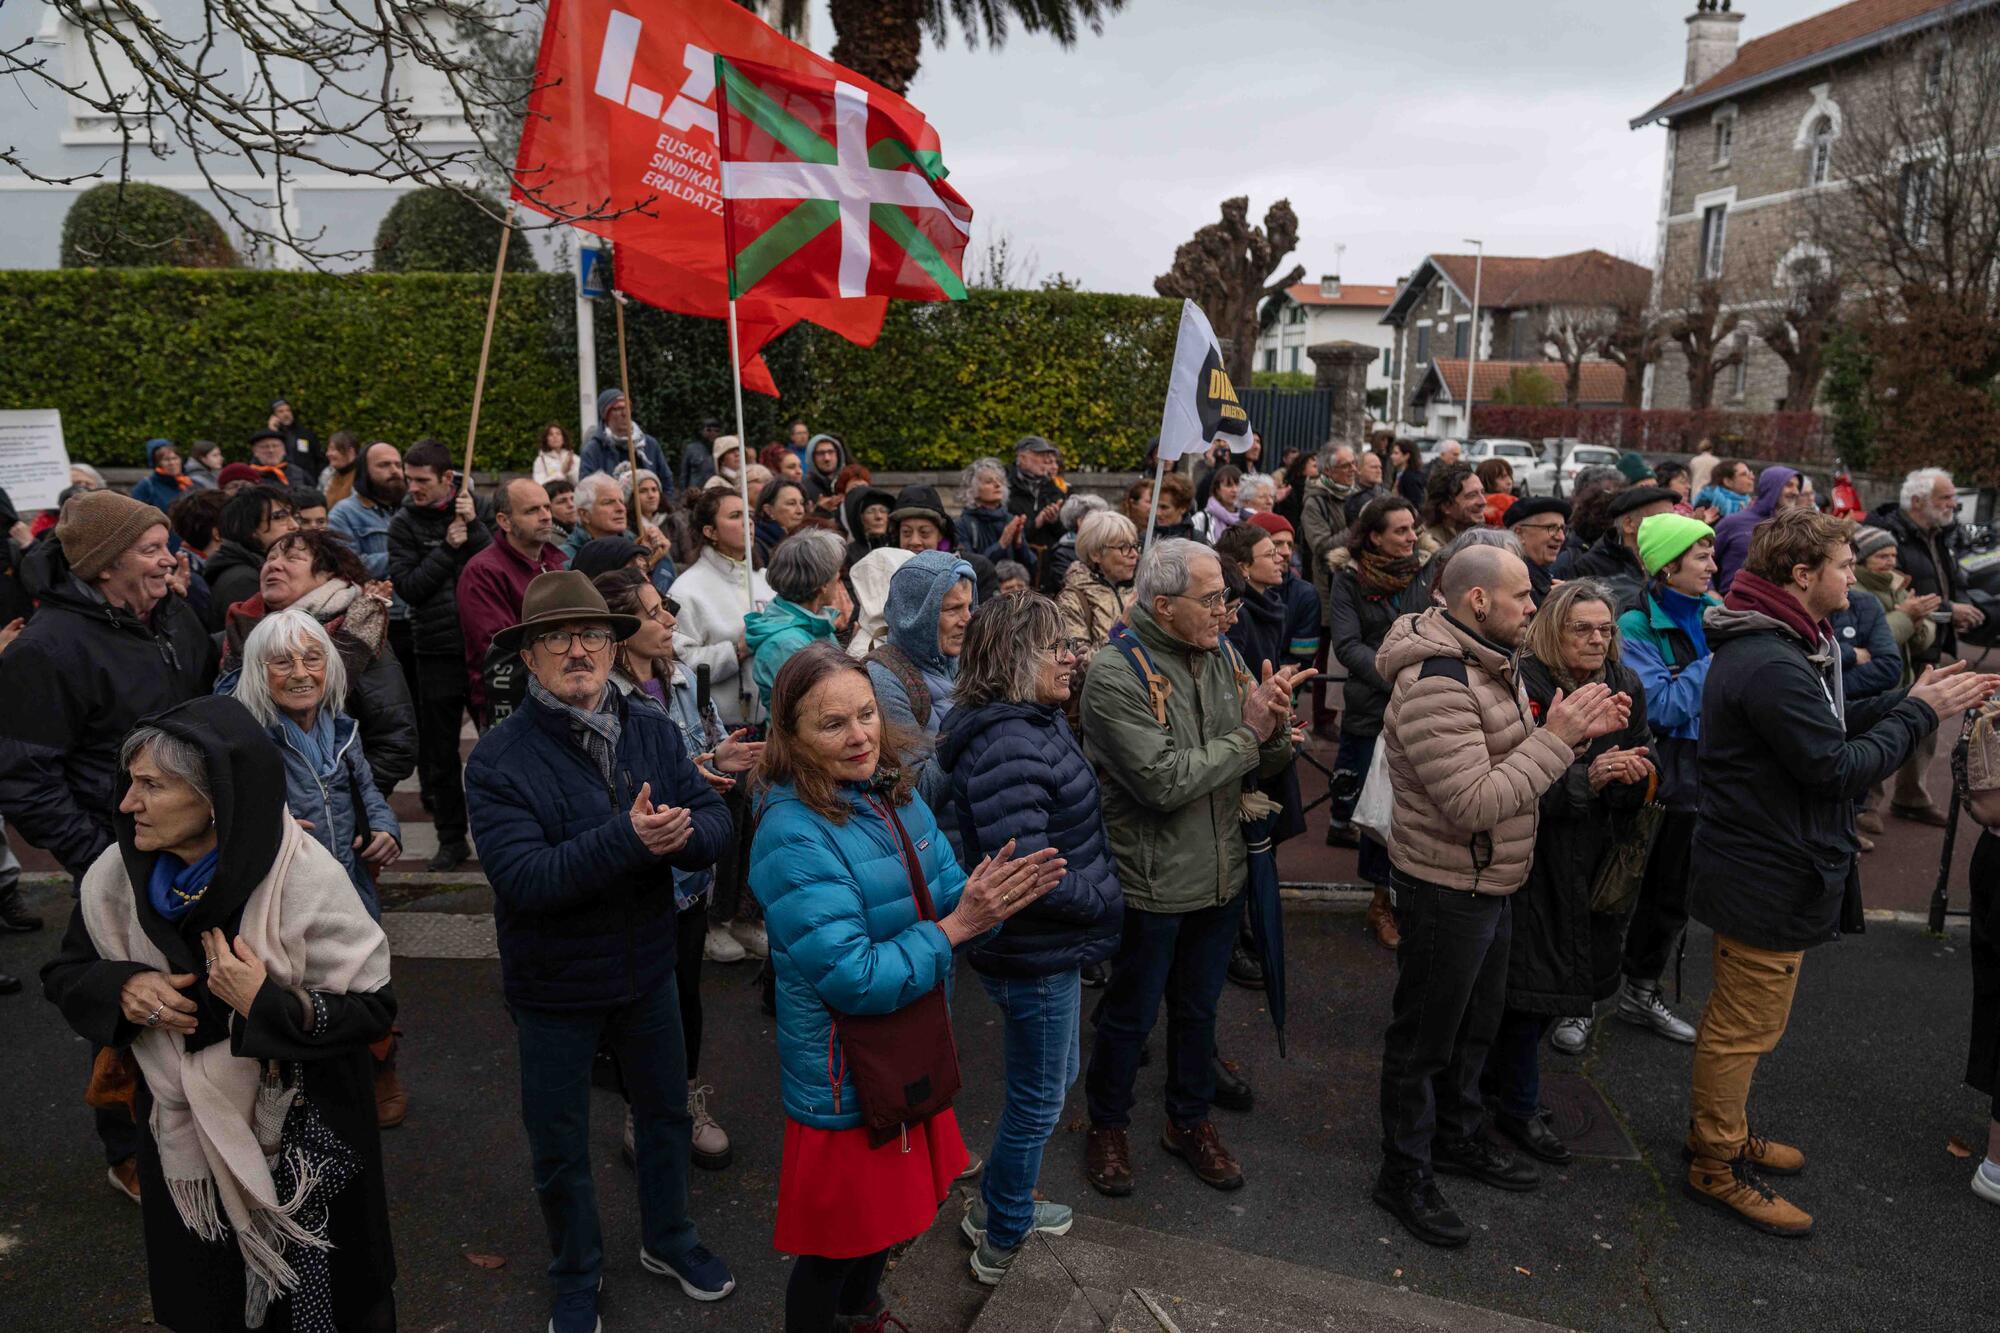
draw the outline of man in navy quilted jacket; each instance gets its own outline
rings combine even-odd
[[[642,1233],[641,1266],[676,1281],[693,1300],[718,1301],[735,1287],[727,1266],[701,1244],[687,1212],[692,1120],[687,1110],[685,1054],[675,978],[675,898],[671,870],[711,866],[731,836],[731,816],[691,761],[667,711],[608,686],[614,643],[637,630],[638,618],[613,614],[587,577],[572,570],[538,575],[525,590],[521,623],[499,631],[495,645],[519,650],[532,675],[524,705],[482,737],[465,770],[473,831],[494,895],[504,994],[517,1026],[524,1120],[534,1160],[534,1179],[551,1240],[554,1333],[595,1333],[603,1252],[589,1159],[588,1108],[592,1060],[601,1042],[616,1055],[633,1109]]]

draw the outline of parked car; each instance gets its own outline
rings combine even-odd
[[[1524,496],[1542,496],[1555,494],[1556,465],[1543,457],[1542,450],[1530,441],[1510,438],[1482,438],[1470,442],[1465,448],[1465,458],[1476,467],[1488,459],[1498,457],[1506,460],[1512,469],[1516,494]]]
[[[1573,490],[1577,474],[1583,469],[1600,466],[1616,466],[1621,452],[1613,447],[1588,444],[1577,444],[1568,447],[1564,452],[1558,472],[1559,495],[1569,495]]]

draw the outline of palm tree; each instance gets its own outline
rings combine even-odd
[[[925,32],[942,47],[954,28],[961,29],[969,46],[976,46],[982,36],[993,47],[1003,46],[1014,22],[1030,33],[1049,32],[1065,49],[1074,45],[1083,27],[1101,36],[1105,16],[1121,9],[1125,0],[830,0],[829,8],[836,39],[831,58],[899,94],[906,93],[920,66]],[[739,0],[769,17],[784,34],[795,37],[805,28],[808,0],[778,0],[760,5],[756,0]]]

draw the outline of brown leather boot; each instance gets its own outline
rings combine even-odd
[[[1088,1130],[1086,1148],[1086,1176],[1088,1183],[1100,1193],[1110,1197],[1127,1197],[1133,1192],[1133,1178],[1128,1134],[1125,1128],[1100,1128],[1093,1126]]]
[[[1792,1146],[1757,1136],[1753,1133],[1748,1137],[1741,1156],[1760,1173],[1768,1175],[1791,1176],[1801,1174],[1805,1166],[1805,1159],[1802,1151]],[[1691,1135],[1681,1150],[1683,1161],[1693,1162],[1698,1154],[1698,1148]]]
[[[1222,1144],[1212,1121],[1204,1121],[1192,1126],[1180,1127],[1169,1122],[1162,1130],[1161,1145],[1165,1151],[1186,1161],[1203,1183],[1220,1190],[1236,1190],[1244,1185],[1244,1177],[1239,1164]]]
[[[1400,947],[1400,934],[1396,925],[1387,889],[1377,888],[1367,912],[1366,923],[1382,947],[1393,951]]]
[[[400,1125],[406,1118],[409,1098],[401,1086],[394,1064],[383,1061],[375,1066],[374,1083],[378,1128],[385,1129]]]
[[[1812,1234],[1813,1218],[1776,1194],[1744,1157],[1729,1164],[1707,1157],[1695,1157],[1682,1188],[1687,1197],[1735,1217],[1746,1224],[1765,1233],[1786,1238],[1802,1238]]]

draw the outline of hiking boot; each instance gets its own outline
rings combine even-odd
[[[1684,1044],[1692,1044],[1696,1038],[1696,1029],[1671,1011],[1664,1001],[1658,984],[1638,982],[1628,977],[1622,981],[1615,1012],[1618,1018],[1636,1026],[1649,1029],[1670,1040]]]
[[[1073,1225],[1074,1215],[1070,1206],[1036,1198],[1033,1202],[1033,1220],[1030,1225],[1030,1232],[1054,1236],[1066,1235]],[[969,1243],[976,1245],[984,1238],[987,1228],[987,1207],[982,1197],[975,1195],[968,1199],[966,1208],[961,1220],[961,1233]]]
[[[1983,1200],[2000,1206],[2000,1164],[1989,1159],[1982,1162],[1972,1179],[1971,1184],[1972,1191]]]
[[[112,1187],[135,1203],[139,1203],[141,1199],[140,1183],[136,1165],[136,1158],[127,1158],[107,1168],[106,1176]]]
[[[1886,831],[1884,822],[1879,814],[1872,810],[1866,810],[1859,813],[1856,817],[1856,826],[1860,832],[1877,836],[1883,835]]]
[[[767,958],[769,954],[767,932],[763,923],[755,921],[736,921],[728,924],[728,932],[748,957],[759,959]]]
[[[1493,1187],[1512,1192],[1528,1192],[1537,1189],[1541,1182],[1540,1172],[1532,1163],[1506,1149],[1480,1138],[1455,1141],[1438,1138],[1432,1146],[1432,1166],[1439,1173],[1467,1176]]]
[[[1551,1027],[1550,1044],[1557,1051],[1571,1055],[1582,1054],[1588,1047],[1593,1026],[1593,1018],[1568,1017],[1559,1020]]]
[[[704,940],[704,957],[706,961],[725,964],[743,961],[748,956],[744,947],[723,924],[713,923],[708,927]]]
[[[1762,1174],[1788,1176],[1801,1174],[1805,1166],[1805,1157],[1799,1149],[1752,1134],[1748,1138],[1739,1156]],[[1682,1147],[1682,1160],[1692,1163],[1698,1155],[1690,1126],[1690,1137]]]
[[[1125,1197],[1133,1193],[1133,1178],[1128,1131],[1124,1128],[1100,1128],[1093,1126],[1087,1131],[1085,1176],[1089,1184],[1100,1193],[1109,1197]]]
[[[1399,948],[1401,940],[1387,889],[1377,888],[1367,910],[1366,925],[1381,946],[1393,951]]]
[[[1227,969],[1227,976],[1230,981],[1247,989],[1262,990],[1266,984],[1263,962],[1239,941],[1234,948]]]
[[[438,850],[427,864],[427,870],[433,873],[444,873],[454,870],[471,858],[471,849],[464,839],[460,837],[441,842]]]
[[[1777,1195],[1744,1158],[1728,1163],[1699,1156],[1691,1164],[1682,1190],[1690,1199],[1734,1216],[1749,1226],[1772,1235],[1789,1238],[1800,1238],[1810,1235],[1814,1224],[1810,1216]]]
[[[714,1090],[710,1085],[689,1086],[687,1107],[693,1122],[690,1159],[692,1165],[703,1170],[720,1170],[728,1166],[734,1157],[730,1139],[708,1112],[707,1098]]]
[[[1900,819],[1940,828],[1948,826],[1950,822],[1948,814],[1945,810],[1935,805],[1918,807],[1914,806],[1891,805],[1891,814]]]
[[[653,1273],[675,1279],[686,1296],[697,1301],[708,1302],[721,1300],[734,1290],[736,1283],[725,1263],[702,1245],[697,1244],[677,1263],[655,1256],[642,1245],[640,1255],[641,1266]]]
[[[1445,1200],[1433,1179],[1417,1177],[1399,1181],[1383,1177],[1378,1179],[1371,1196],[1376,1203],[1394,1216],[1414,1238],[1438,1248],[1457,1248],[1466,1244],[1471,1234],[1470,1228]]]
[[[403,1123],[407,1116],[408,1097],[400,1082],[395,1066],[387,1062],[377,1064],[374,1071],[374,1084],[378,1129],[393,1128]]]
[[[1182,1128],[1169,1122],[1163,1129],[1160,1142],[1165,1151],[1186,1161],[1200,1180],[1215,1189],[1227,1191],[1238,1189],[1245,1183],[1240,1166],[1223,1145],[1212,1122],[1203,1121],[1195,1125]]]
[[[982,1233],[969,1260],[969,1267],[976,1280],[985,1286],[997,1286],[1021,1251],[1022,1244],[1003,1251],[994,1247]]]
[[[22,899],[19,887],[17,883],[0,890],[0,932],[11,933],[32,933],[40,930],[44,927],[41,918],[29,912]]]
[[[1553,1130],[1544,1113],[1522,1118],[1501,1112],[1492,1116],[1492,1123],[1500,1132],[1533,1157],[1557,1165],[1568,1165],[1572,1160],[1572,1155],[1567,1146]]]
[[[1240,1066],[1217,1055],[1211,1058],[1214,1091],[1212,1104],[1234,1112],[1247,1113],[1254,1107],[1254,1091],[1241,1075]]]

